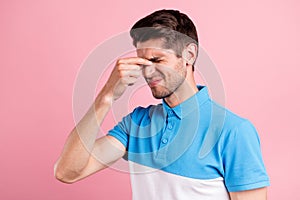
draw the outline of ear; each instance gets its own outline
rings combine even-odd
[[[183,51],[182,56],[187,65],[193,65],[196,59],[198,48],[196,44],[195,43],[191,43],[189,44],[185,47]]]

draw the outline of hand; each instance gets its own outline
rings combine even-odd
[[[137,80],[141,74],[141,67],[144,65],[150,65],[153,63],[150,61],[142,58],[136,57],[132,57],[130,58],[122,58],[117,61],[115,66],[106,84],[105,88],[107,92],[111,95],[112,99],[113,100],[117,100],[125,91],[127,87],[133,85]]]

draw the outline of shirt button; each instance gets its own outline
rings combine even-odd
[[[163,144],[166,144],[168,141],[168,139],[164,138],[162,141]]]
[[[169,116],[172,116],[173,115],[173,111],[171,110],[168,111]]]
[[[170,123],[168,126],[168,129],[172,129],[173,127]]]

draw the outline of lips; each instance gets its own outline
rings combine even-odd
[[[160,83],[162,79],[154,79],[156,80],[152,80],[148,82],[148,84],[151,88],[154,87]]]

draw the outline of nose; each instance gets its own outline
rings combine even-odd
[[[142,72],[143,72],[143,76],[146,78],[151,78],[155,71],[155,66],[153,63],[152,65],[148,65],[143,67]]]

